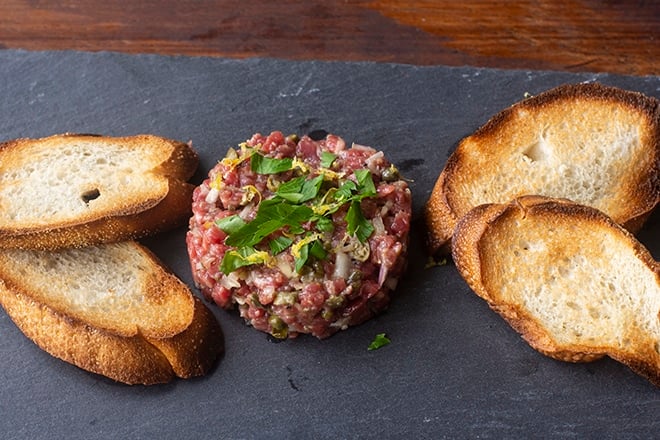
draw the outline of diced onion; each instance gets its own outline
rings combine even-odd
[[[341,328],[339,329],[345,330],[348,328],[351,317],[349,316],[338,319],[330,324],[330,327],[337,328]]]
[[[240,283],[238,277],[238,273],[236,272],[231,272],[231,273],[222,277],[221,276],[220,282],[221,286],[227,289],[236,288],[240,287]]]
[[[378,172],[376,162],[384,158],[384,153],[381,151],[375,153],[369,157],[365,160],[365,163],[371,172],[376,173]]]
[[[287,278],[291,279],[295,277],[296,275],[290,263],[280,256],[277,257],[277,262],[276,264],[278,268]]]
[[[372,220],[372,225],[373,223],[375,235],[379,235],[383,233],[385,233],[385,227],[381,216],[375,216]]]
[[[389,268],[384,264],[383,263],[380,267],[378,282],[379,286],[381,286],[382,287],[386,280],[389,272]]]
[[[207,195],[205,199],[205,202],[209,204],[215,204],[217,201],[219,197],[219,192],[216,188],[211,188]]]
[[[252,220],[256,214],[256,210],[254,206],[255,205],[246,205],[238,214],[239,217],[245,221],[248,222]]]
[[[360,144],[353,142],[351,146],[352,149],[365,151],[366,150],[374,150],[371,147]]]
[[[350,274],[351,263],[351,259],[349,255],[343,252],[337,252],[335,260],[335,267],[333,275],[334,279],[335,278],[347,279]]]

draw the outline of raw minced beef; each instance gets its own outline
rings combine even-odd
[[[187,238],[187,246],[194,280],[205,296],[226,309],[237,307],[242,317],[251,325],[278,338],[290,338],[306,332],[322,339],[340,330],[363,322],[387,308],[390,296],[405,268],[411,216],[411,194],[408,186],[382,152],[358,144],[348,148],[340,137],[330,134],[319,140],[274,132],[267,136],[256,134],[237,149],[233,149],[210,171],[207,179],[193,193],[193,213]]]

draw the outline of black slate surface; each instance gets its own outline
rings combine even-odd
[[[293,62],[263,59],[235,60],[98,53],[1,51],[0,62],[0,138],[36,137],[65,132],[125,135],[149,132],[193,143],[201,155],[199,181],[228,148],[250,137],[252,133],[276,130],[301,134],[320,128],[343,136],[346,140],[381,148],[411,181],[414,198],[414,229],[409,269],[388,312],[375,319],[322,341],[307,336],[281,343],[271,343],[265,335],[245,326],[237,315],[211,306],[225,331],[226,354],[208,377],[151,387],[121,385],[50,357],[25,338],[2,310],[0,316],[0,436],[5,439],[188,438],[257,439],[308,438],[650,438],[659,434],[660,391],[622,365],[607,359],[590,364],[571,364],[554,361],[535,352],[477,297],[471,293],[452,265],[424,269],[425,256],[421,247],[421,209],[443,164],[456,143],[501,109],[524,97],[566,82],[597,81],[660,97],[660,77],[643,77],[357,63]],[[145,241],[185,281],[190,283],[183,229]],[[639,236],[656,257],[660,256],[659,221],[656,214]],[[368,344],[379,332],[386,332],[393,343],[377,351],[367,351]]]

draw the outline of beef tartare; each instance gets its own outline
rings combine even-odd
[[[390,296],[405,268],[411,216],[411,195],[408,185],[382,153],[370,147],[354,145],[349,149],[340,137],[330,134],[319,140],[308,137],[285,136],[279,131],[266,136],[258,134],[229,152],[209,173],[208,178],[195,190],[193,198],[193,215],[187,235],[187,245],[194,281],[206,297],[226,309],[237,307],[242,317],[255,328],[282,339],[305,333],[324,339],[337,331],[363,322],[385,309],[389,304]]]

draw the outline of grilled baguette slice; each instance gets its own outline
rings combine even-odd
[[[525,196],[506,204],[489,204],[476,207],[463,217],[457,226],[453,239],[452,256],[459,271],[473,291],[482,298],[514,328],[533,348],[553,358],[571,362],[591,361],[606,355],[627,365],[634,371],[660,386],[660,265],[634,236],[600,211],[568,201],[535,196]]]
[[[198,157],[194,150],[187,144],[151,135],[140,135],[128,137],[112,137],[64,134],[40,139],[18,139],[0,145],[0,247],[10,248],[54,249],[133,239],[186,224],[190,215],[193,185],[187,182],[193,175],[198,165]]]
[[[0,304],[25,335],[50,354],[86,370],[129,384],[151,384],[167,382],[176,377],[186,378],[203,375],[208,371],[223,350],[222,334],[218,322],[208,308],[147,249],[135,242],[126,241],[90,247],[47,251],[12,249],[0,249]]]
[[[428,228],[428,247],[431,254],[447,254],[450,250],[451,235],[458,220],[473,207],[486,203],[504,203],[523,195],[542,195],[567,199],[597,208],[634,233],[639,229],[660,199],[660,105],[657,99],[633,92],[592,83],[563,85],[517,103],[496,115],[473,134],[462,140],[448,160],[435,185],[426,207],[425,215]]]

